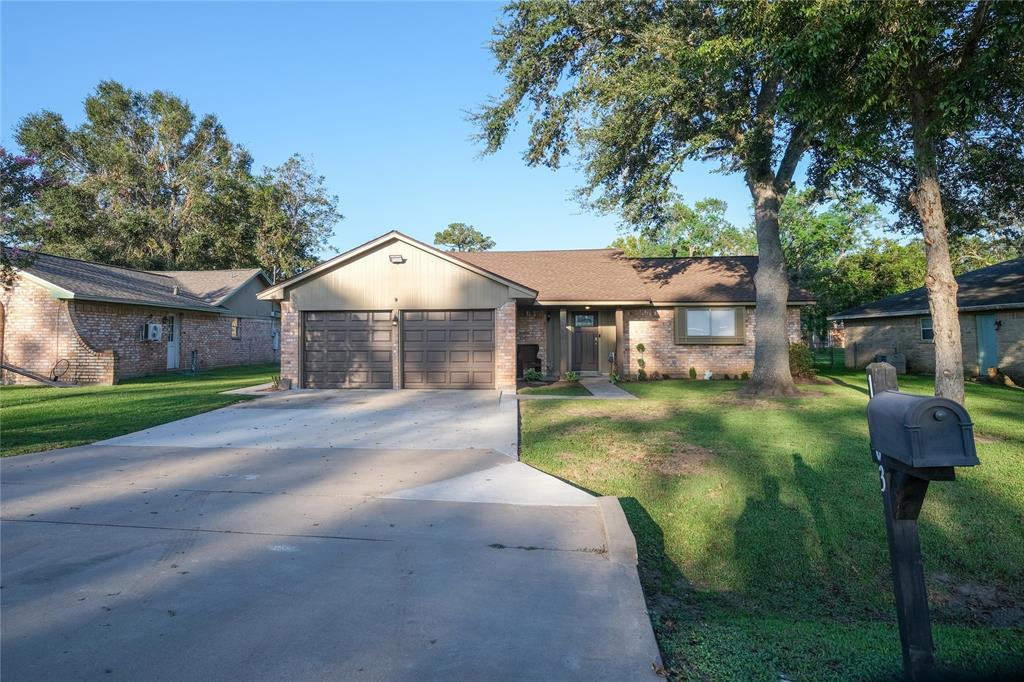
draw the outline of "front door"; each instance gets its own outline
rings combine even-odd
[[[178,369],[180,365],[180,321],[178,315],[173,314],[165,317],[165,323],[168,327],[167,332],[167,337],[168,341],[167,348],[167,369]]]
[[[577,371],[598,371],[598,342],[599,336],[598,317],[596,312],[575,312],[572,316],[572,370]]]
[[[985,378],[990,367],[997,367],[998,361],[998,354],[995,315],[976,315],[979,375]]]

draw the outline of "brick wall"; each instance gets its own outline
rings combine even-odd
[[[301,350],[301,341],[299,331],[299,313],[288,300],[280,301],[281,320],[280,343],[280,360],[281,364],[280,375],[283,381],[289,382],[293,388],[299,388],[299,354]]]
[[[110,350],[102,350],[92,346],[80,337],[73,321],[73,306],[66,301],[54,299],[46,289],[21,278],[11,289],[0,292],[0,303],[4,305],[3,346],[3,361],[44,376],[49,376],[57,360],[66,359],[69,364],[68,372],[59,378],[65,381],[83,383],[113,383],[116,378],[117,364],[115,354]],[[0,378],[3,383],[21,383],[36,384],[33,380],[13,372],[3,371]]]
[[[934,373],[935,367],[933,342],[921,340],[921,316],[882,318],[872,320],[846,320],[844,326],[846,343],[845,362],[847,367],[863,368],[878,354],[903,353],[907,358],[907,372],[927,374]],[[999,368],[1018,383],[1024,382],[1024,310],[1011,311],[995,311],[995,316],[1000,325],[996,332]],[[977,376],[979,371],[976,320],[974,314],[962,313],[960,317],[962,351],[965,376]]]
[[[516,344],[533,344],[538,346],[538,357],[542,368],[546,367],[547,351],[547,313],[545,309],[535,308],[518,309],[516,321]]]
[[[637,344],[643,343],[645,347],[644,357],[648,374],[655,371],[675,377],[686,377],[692,366],[702,378],[704,370],[710,370],[718,376],[752,371],[754,362],[754,331],[756,322],[755,309],[748,306],[745,310],[745,343],[741,345],[676,345],[674,334],[675,308],[643,308],[627,309],[624,314],[625,340],[625,361],[630,375],[635,375],[639,369],[637,362],[640,356],[636,349]],[[789,339],[793,342],[800,340],[800,317],[798,308],[792,306],[787,313],[787,324]]]
[[[130,305],[54,299],[44,288],[21,279],[13,289],[2,294],[7,313],[4,334],[4,361],[46,375],[58,359],[67,359],[71,366],[65,379],[79,383],[115,383],[121,379],[167,371],[167,347],[170,330],[167,317],[174,314],[179,328],[179,368],[189,369],[191,351],[196,350],[199,368],[274,362],[277,354],[272,345],[272,331],[276,322],[266,318],[242,318],[240,339],[230,337],[231,317]],[[141,341],[141,328],[147,321],[164,324],[164,338],[160,341]],[[8,381],[25,381],[8,371],[4,379]]]
[[[516,301],[509,301],[496,310],[495,327],[495,348],[496,352],[495,367],[495,388],[503,390],[515,390],[516,384],[516,346],[517,334],[516,330],[517,314]]]

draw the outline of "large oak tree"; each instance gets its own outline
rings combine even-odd
[[[967,246],[978,232],[1008,243],[1019,242],[1024,217],[1024,3],[965,0],[934,2],[883,0],[869,3],[829,1],[806,4],[809,17],[837,35],[856,36],[855,40],[832,42],[832,49],[790,54],[787,59],[790,73],[816,95],[796,103],[810,118],[827,123],[813,176],[857,184],[894,207],[906,224],[922,234],[927,256],[926,285],[933,327],[936,362],[936,394],[962,402],[964,395],[961,337],[957,305],[957,290],[950,246],[951,236]],[[836,60],[853,67],[836,70]]]
[[[759,263],[756,279],[755,367],[746,391],[763,394],[795,392],[789,368],[786,311],[789,287],[779,235],[778,215],[800,159],[811,147],[815,132],[813,119],[791,117],[792,101],[802,95],[783,67],[786,55],[817,48],[822,40],[816,25],[806,20],[803,6],[796,3],[748,2],[614,2],[522,0],[507,5],[491,46],[506,84],[504,92],[475,115],[488,153],[501,148],[524,109],[531,128],[524,161],[556,168],[574,151],[588,179],[580,194],[599,210],[618,211],[628,224],[656,232],[668,222],[676,181],[685,181],[684,163],[693,160],[717,160],[723,171],[743,175],[754,207]]]

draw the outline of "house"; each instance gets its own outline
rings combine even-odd
[[[271,283],[260,269],[162,272],[142,271],[39,253],[31,262],[19,270],[12,288],[0,291],[0,350],[4,363],[48,378],[58,361],[66,360],[67,371],[60,380],[81,383],[113,384],[125,378],[175,370],[273,362],[278,359],[279,317],[275,304],[255,297]],[[34,383],[23,375],[5,369],[2,381],[9,383]]]
[[[315,388],[513,388],[525,368],[534,367],[554,378],[567,372],[637,374],[641,345],[647,372],[683,376],[691,369],[738,375],[753,368],[756,257],[694,258],[627,258],[616,249],[544,251],[448,253],[396,232],[390,232],[263,291],[258,298],[279,303],[282,317],[281,376],[295,386]],[[799,306],[813,302],[807,292],[793,288],[787,320],[790,339],[799,338]]]
[[[966,273],[956,278],[959,288],[957,296],[965,376],[987,375],[989,368],[996,367],[1018,382],[1024,381],[1024,257]],[[900,353],[906,356],[908,372],[931,373],[935,370],[933,333],[926,291],[923,287],[839,312],[828,319],[842,323],[845,333],[845,365],[852,368],[864,367],[877,355]]]

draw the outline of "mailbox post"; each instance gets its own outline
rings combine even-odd
[[[972,425],[966,411],[959,404],[946,399],[898,393],[895,368],[885,363],[873,363],[867,367],[869,388],[868,419],[872,459],[878,467],[905,673],[911,681],[929,678],[934,668],[934,651],[917,520],[931,480],[955,480],[955,467],[978,465]]]

